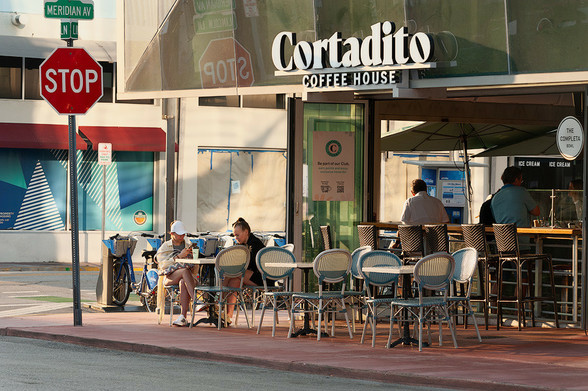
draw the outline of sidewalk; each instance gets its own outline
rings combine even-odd
[[[433,336],[433,346],[419,353],[416,347],[400,346],[393,349],[382,348],[387,338],[387,324],[379,329],[376,348],[372,348],[370,343],[360,344],[361,330],[359,326],[353,340],[349,339],[344,328],[338,325],[335,338],[323,338],[319,343],[312,337],[286,338],[288,319],[282,318],[275,339],[271,337],[271,318],[265,321],[260,335],[256,335],[255,330],[246,328],[243,315],[239,321],[239,326],[220,330],[207,326],[192,328],[169,327],[167,315],[161,325],[157,325],[156,314],[141,312],[96,313],[83,312],[83,327],[74,327],[72,313],[29,316],[17,318],[0,318],[0,335],[42,339],[117,350],[188,357],[209,360],[244,364],[276,369],[387,382],[397,384],[443,387],[459,389],[566,389],[575,390],[588,389],[588,339],[580,329],[565,329],[527,328],[520,332],[513,328],[486,331],[482,329],[483,343],[478,343],[473,328],[464,329],[460,325],[457,331],[459,349],[454,349],[449,332],[445,328],[443,348],[438,346],[436,331]]]

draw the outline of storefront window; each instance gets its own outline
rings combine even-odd
[[[18,57],[12,57],[0,56],[0,98],[9,99],[20,99],[22,95],[21,88],[22,90],[22,58]]]
[[[40,95],[40,83],[39,79],[40,75],[39,68],[44,59],[30,58],[25,58],[25,99],[32,99],[39,100],[43,98]]]
[[[246,150],[224,149],[199,149],[197,157],[198,170],[197,189],[197,231],[223,232],[232,230],[232,223],[242,216],[248,222],[254,231],[284,231],[286,194],[286,153],[282,150]]]

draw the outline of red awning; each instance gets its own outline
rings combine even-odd
[[[91,141],[93,150],[97,150],[99,143],[111,143],[113,151],[140,151],[165,152],[166,148],[166,134],[161,128],[153,127],[127,127],[105,126],[80,126],[79,131]]]
[[[0,123],[0,148],[39,149],[69,149],[68,132],[68,125],[42,124],[10,123]],[[76,150],[87,150],[87,144],[80,136],[76,134]]]

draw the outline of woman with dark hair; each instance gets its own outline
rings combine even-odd
[[[265,247],[261,240],[251,233],[251,229],[249,225],[241,216],[233,225],[233,231],[236,241],[241,245],[246,245],[250,251],[250,259],[249,264],[244,276],[243,283],[244,285],[253,286],[259,286],[263,285],[262,277],[257,267],[256,260],[256,256],[259,251],[260,250]],[[232,293],[227,299],[228,308],[227,309],[227,314],[228,320],[232,318],[233,313],[236,301],[236,296]],[[224,281],[224,286],[234,287],[239,288],[240,278],[229,278]]]

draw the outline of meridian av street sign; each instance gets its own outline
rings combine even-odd
[[[54,0],[56,1],[45,0],[44,5],[44,13],[46,18],[73,19],[79,19],[90,20],[94,19],[94,4],[93,0]]]

